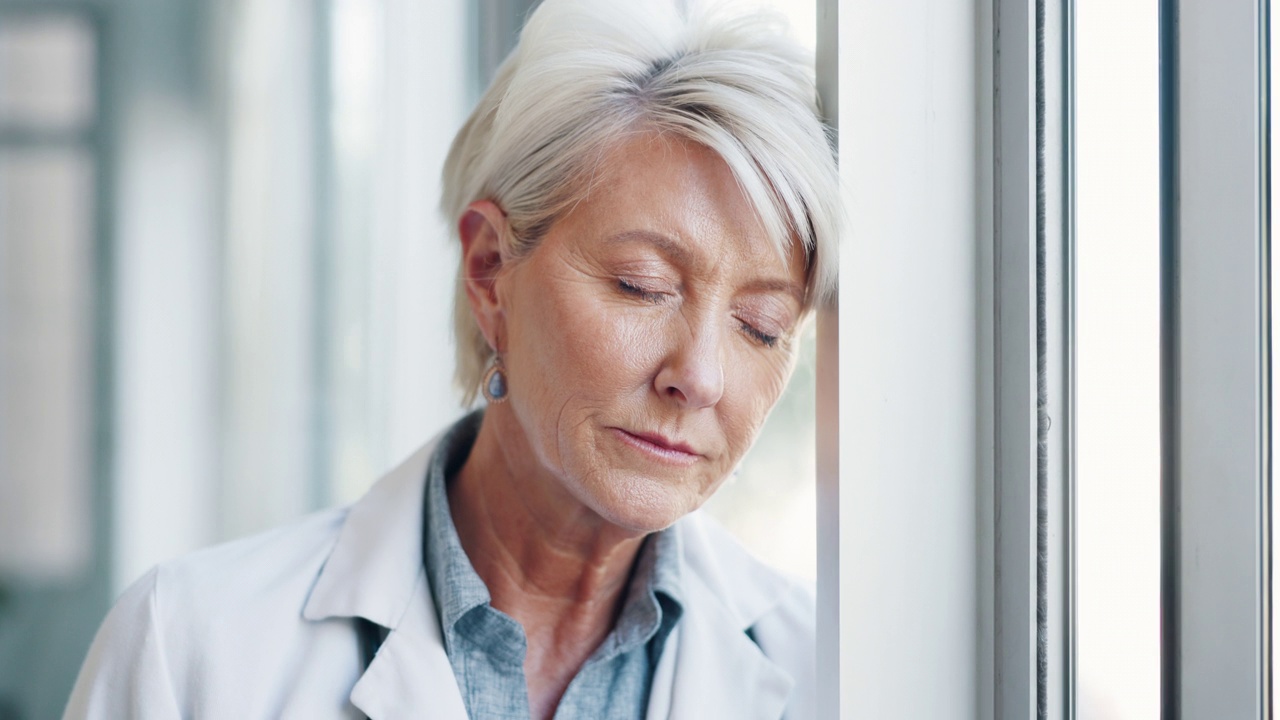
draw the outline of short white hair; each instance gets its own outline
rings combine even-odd
[[[728,165],[784,259],[793,242],[802,242],[808,259],[806,309],[811,309],[834,289],[842,211],[832,135],[819,118],[812,55],[787,35],[786,21],[776,13],[706,0],[544,0],[528,19],[517,44],[453,142],[444,169],[441,209],[454,232],[469,203],[491,199],[505,212],[512,233],[501,240],[510,257],[523,257],[585,192],[596,165],[616,144],[637,132],[654,131],[707,146]],[[471,314],[460,267],[454,310],[457,359],[455,378],[466,405],[472,403],[493,352]]]

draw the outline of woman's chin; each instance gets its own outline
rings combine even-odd
[[[699,493],[690,492],[689,488],[671,484],[669,480],[629,473],[613,473],[599,487],[586,489],[590,496],[585,503],[607,522],[620,528],[639,534],[646,534],[663,530],[699,507],[706,498]]]

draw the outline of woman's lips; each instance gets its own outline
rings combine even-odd
[[[626,444],[649,455],[654,458],[678,465],[687,466],[696,462],[701,456],[688,445],[677,441],[669,440],[658,434],[626,431],[619,428],[610,429]]]

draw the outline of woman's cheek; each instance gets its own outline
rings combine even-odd
[[[656,374],[657,366],[661,361],[666,343],[667,327],[657,314],[648,317],[639,314],[619,318],[613,325],[618,356],[629,377],[642,376],[646,380]]]
[[[794,365],[786,350],[749,348],[726,367],[726,393],[721,402],[721,419],[736,453],[744,453],[753,441],[769,412],[773,408],[785,387]]]
[[[664,344],[662,325],[657,319],[658,313],[648,309],[633,309],[620,310],[601,304],[590,319],[584,319],[580,326],[580,342],[574,344],[573,352],[595,378],[608,381],[608,386],[621,390],[631,390],[640,382],[646,381],[659,358]]]
[[[603,323],[595,306],[576,292],[565,292],[576,289],[573,284],[560,286],[553,285],[540,302],[545,308],[544,326],[535,341],[543,345],[554,360],[565,380],[578,379],[573,374],[589,369],[597,360],[597,356],[606,351]]]

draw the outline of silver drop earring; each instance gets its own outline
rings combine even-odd
[[[496,404],[506,401],[508,393],[507,379],[505,373],[505,369],[501,355],[495,355],[494,359],[484,376],[481,386],[481,391],[489,404]]]

